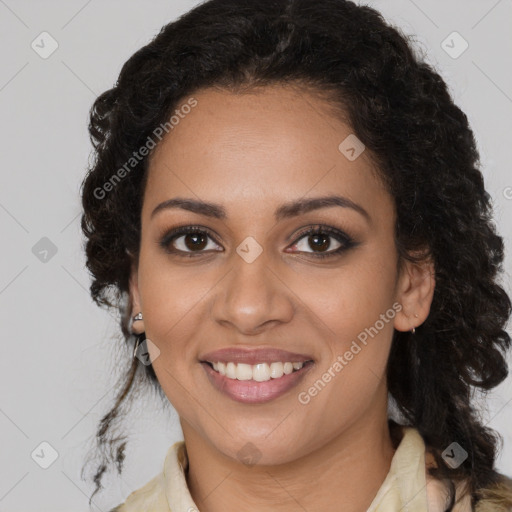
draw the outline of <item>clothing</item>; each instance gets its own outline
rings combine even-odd
[[[402,426],[402,437],[393,456],[388,474],[366,512],[444,512],[448,510],[452,512],[473,512],[471,505],[468,496],[450,509],[448,484],[432,478],[427,472],[427,468],[432,462],[430,454],[425,452],[425,444],[417,429],[412,427]],[[185,472],[188,465],[186,449],[184,441],[180,441],[170,446],[165,459],[163,471],[138,490],[132,492],[123,503],[108,512],[195,512],[199,511],[191,496],[187,485]],[[512,480],[504,478],[504,482],[492,489],[487,490],[484,494],[486,499],[479,502],[474,512],[512,512]],[[461,484],[456,489],[456,499],[460,496]]]

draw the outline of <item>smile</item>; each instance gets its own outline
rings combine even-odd
[[[214,363],[204,361],[200,363],[206,373],[208,379],[216,390],[235,401],[250,404],[265,403],[280,397],[298,385],[305,375],[314,365],[313,360],[303,362],[286,362],[260,363],[253,365],[230,362],[226,363],[218,362]]]
[[[229,363],[219,362],[209,362],[212,366],[214,370],[230,379],[237,380],[253,380],[258,382],[262,382],[280,378],[284,375],[288,375],[302,368],[305,362],[276,362],[268,363],[264,362],[253,365],[241,363],[227,362]]]

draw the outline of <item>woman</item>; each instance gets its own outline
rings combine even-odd
[[[121,309],[121,328],[134,357],[113,409],[102,419],[97,438],[105,459],[94,477],[99,491],[103,473],[112,461],[121,473],[126,441],[110,432],[131,392],[148,382],[178,411],[184,439],[167,450],[162,472],[113,510],[117,512],[253,510],[436,511],[512,511],[512,481],[495,470],[499,434],[482,424],[476,413],[474,391],[488,391],[506,379],[510,338],[504,329],[512,302],[498,282],[504,243],[493,228],[489,195],[485,190],[473,136],[465,115],[453,102],[441,77],[417,56],[405,38],[373,9],[342,0],[281,0],[275,1],[209,0],[167,26],[124,64],[116,86],[102,94],[91,109],[90,131],[96,158],[83,184],[83,226],[94,301]]]

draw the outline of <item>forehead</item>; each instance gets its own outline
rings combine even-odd
[[[305,196],[316,196],[337,193],[366,202],[370,211],[385,194],[382,185],[375,175],[375,167],[366,151],[352,161],[340,149],[340,144],[353,134],[350,126],[334,113],[332,106],[310,91],[277,85],[241,93],[235,93],[214,89],[206,89],[193,94],[196,105],[180,116],[179,120],[159,144],[151,156],[145,194],[143,215],[149,215],[149,208],[172,197],[190,197],[225,204],[229,215],[231,209],[245,211],[248,202],[252,203],[252,213],[271,204],[284,202]]]

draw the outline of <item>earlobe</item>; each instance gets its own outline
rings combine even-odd
[[[414,263],[406,261],[400,275],[397,290],[397,300],[402,306],[402,310],[396,314],[394,325],[395,329],[401,331],[410,331],[418,327],[425,321],[429,314],[433,298],[435,287],[435,270],[433,262],[430,259],[422,263]]]

